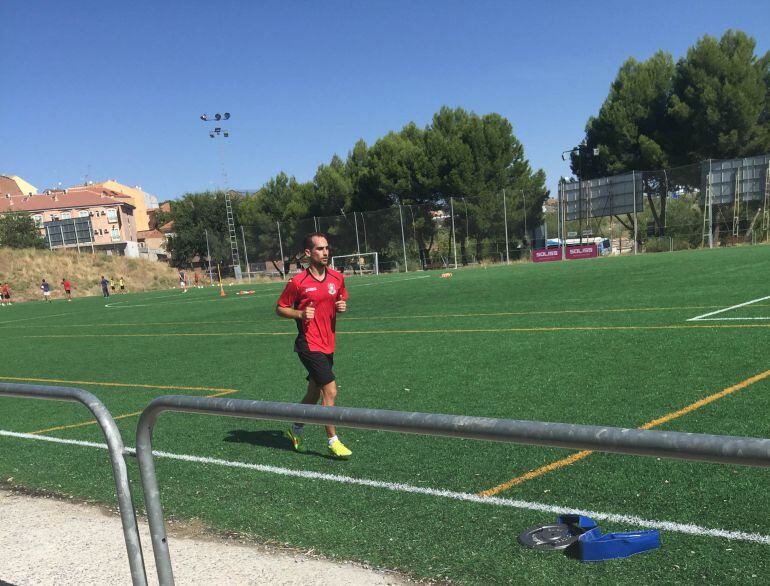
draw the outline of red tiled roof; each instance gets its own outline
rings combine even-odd
[[[165,238],[164,234],[158,230],[148,230],[144,231],[137,231],[137,240],[140,241],[149,238]]]
[[[124,199],[130,199],[132,197],[117,191],[106,189],[100,186],[94,185],[90,185],[88,186],[75,186],[67,189],[68,193],[74,191],[81,192],[88,192],[100,195],[104,195],[115,198]]]
[[[9,177],[0,175],[0,197],[5,197],[6,194],[13,196],[23,195],[23,193],[16,182]]]
[[[6,197],[0,194],[0,213],[19,211],[29,212],[84,207],[126,205],[132,207],[132,205],[109,196],[103,195],[90,191],[81,190],[69,191],[57,191],[50,194],[38,194],[30,196],[18,196]]]

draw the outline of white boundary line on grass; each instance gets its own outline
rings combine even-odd
[[[638,527],[653,528],[685,534],[751,542],[770,546],[770,535],[704,527],[698,525],[646,519],[634,516],[563,507],[542,503],[495,497],[483,497],[476,494],[429,488],[353,477],[265,465],[245,463],[212,458],[158,451],[153,451],[154,457],[234,468],[238,468],[279,475],[377,488],[398,492],[437,497],[482,504],[487,504],[560,515],[573,514],[587,516],[593,519]],[[0,436],[103,449],[107,450],[107,444],[0,430]],[[135,448],[125,448],[126,453],[135,454]]]
[[[770,319],[762,317],[756,318],[749,317],[745,318],[715,318],[707,319],[705,318],[732,310],[770,299],[770,295],[765,297],[759,298],[729,307],[721,309],[688,319],[687,321],[715,321],[730,320],[753,319]]]

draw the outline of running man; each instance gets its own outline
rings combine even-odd
[[[50,287],[49,283],[47,283],[45,279],[42,279],[41,285],[40,287],[43,293],[43,300],[48,302],[50,303],[51,302],[50,293]]]
[[[62,279],[61,283],[64,289],[66,298],[68,302],[72,301],[71,290],[71,283],[66,278],[62,278]]]
[[[109,281],[104,277],[106,276],[101,276],[100,284],[101,284],[103,296],[104,297],[106,298],[110,296],[109,287]]]
[[[184,294],[185,293],[187,292],[187,286],[184,269],[179,271],[180,284],[180,288],[182,288]]]
[[[4,282],[2,288],[0,291],[0,300],[3,306],[7,305],[10,306],[12,305],[10,292],[9,287],[7,282]]]
[[[328,267],[329,257],[328,240],[324,234],[316,232],[304,237],[304,251],[310,261],[309,267],[292,278],[287,284],[277,303],[276,312],[280,317],[296,320],[298,335],[293,349],[308,372],[307,392],[302,400],[302,404],[316,404],[320,399],[323,406],[334,406],[337,389],[335,376],[332,370],[335,345],[336,313],[346,312],[348,295],[342,274]],[[334,426],[326,426],[329,450],[336,458],[348,458],[352,453],[337,437]],[[296,451],[300,451],[304,424],[295,423],[286,434]]]

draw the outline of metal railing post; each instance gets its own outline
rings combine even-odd
[[[126,453],[120,433],[110,413],[101,401],[94,395],[81,389],[75,388],[5,383],[0,382],[0,396],[74,402],[79,402],[89,409],[97,421],[104,435],[107,445],[115,482],[117,497],[132,579],[133,586],[147,586],[147,580],[135,512],[132,501],[130,484],[124,457]]]
[[[770,439],[763,439],[558,423],[356,408],[348,408],[232,399],[168,395],[155,398],[143,411],[138,422],[136,449],[160,586],[172,586],[174,581],[152,451],[152,431],[158,416],[165,411],[172,411],[301,423],[336,425],[349,427],[492,441],[694,460],[766,467],[770,467]]]

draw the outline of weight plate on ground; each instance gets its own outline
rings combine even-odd
[[[573,535],[570,530],[569,526],[565,524],[554,524],[529,528],[518,537],[519,542],[526,547],[542,550],[561,550],[565,549],[578,540],[578,535]]]

